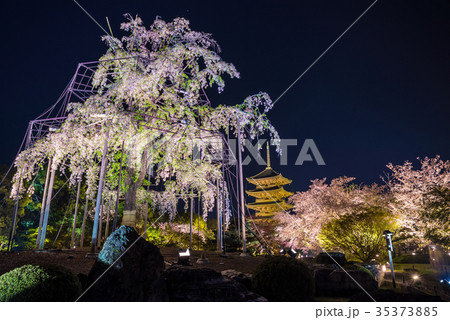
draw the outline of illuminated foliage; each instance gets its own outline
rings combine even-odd
[[[50,266],[24,265],[0,276],[0,301],[5,302],[20,302],[63,301],[72,302],[76,300],[81,293],[81,285],[77,277],[71,271],[59,266]]]
[[[330,184],[325,183],[326,179],[314,179],[308,191],[298,192],[294,195],[290,197],[289,201],[294,205],[294,214],[289,215],[283,212],[278,213],[275,218],[279,221],[279,225],[276,230],[279,240],[287,246],[292,246],[306,252],[311,249],[320,251],[320,246],[316,240],[324,225],[343,216],[351,214],[363,207],[368,206],[386,207],[389,199],[383,192],[384,188],[374,184],[370,186],[359,186],[350,183],[356,178],[341,177],[331,180]]]
[[[109,48],[101,58],[92,83],[97,93],[93,95],[83,103],[74,103],[69,106],[70,112],[67,119],[59,130],[51,133],[18,156],[15,163],[17,168],[12,195],[23,194],[25,188],[21,181],[31,181],[48,158],[52,158],[52,168],[61,171],[68,170],[71,186],[82,178],[86,183],[88,197],[93,198],[97,187],[104,141],[108,140],[108,164],[104,195],[105,203],[111,204],[118,181],[119,163],[124,142],[123,182],[121,186],[121,195],[125,200],[124,209],[136,213],[138,203],[144,199],[152,204],[155,210],[166,213],[172,218],[176,215],[177,202],[182,199],[186,204],[192,193],[201,193],[204,219],[213,208],[217,195],[216,182],[222,179],[221,167],[214,162],[214,158],[222,153],[219,132],[237,134],[237,125],[241,126],[241,137],[253,139],[267,131],[278,146],[279,136],[265,115],[273,107],[270,98],[266,93],[260,93],[247,97],[243,103],[232,106],[220,105],[212,108],[205,99],[204,91],[216,85],[220,93],[225,88],[224,75],[235,78],[240,76],[233,65],[222,60],[218,54],[221,50],[209,34],[191,30],[188,21],[182,18],[167,22],[157,18],[147,30],[139,17],[133,18],[127,15],[128,20],[120,27],[128,34],[120,40],[109,36],[103,37]],[[142,190],[148,167],[154,168],[154,180],[164,186],[163,191]],[[201,151],[199,159],[194,157],[195,147]],[[32,194],[35,188],[31,187],[27,191]]]
[[[446,247],[450,247],[450,188],[444,188],[436,187],[429,193],[424,201],[424,207],[421,216],[427,227],[425,234],[425,237],[433,243]]]
[[[396,213],[400,220],[401,228],[399,236],[406,242],[414,245],[423,246],[432,241],[446,242],[445,235],[448,230],[448,199],[446,190],[450,189],[450,161],[442,161],[438,155],[434,158],[417,159],[420,161],[420,168],[415,169],[412,162],[407,161],[402,165],[394,165],[390,163],[386,166],[391,170],[391,174],[387,177],[386,182],[395,201],[391,202],[390,209],[392,212]]]
[[[395,217],[390,213],[379,207],[365,207],[350,214],[344,215],[325,224],[322,228],[318,237],[319,243],[325,250],[335,250],[340,251],[346,254],[347,259],[363,262],[369,262],[378,255],[385,255],[385,239],[383,236],[383,230],[395,231],[397,226]]]

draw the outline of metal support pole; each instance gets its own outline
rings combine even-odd
[[[193,197],[191,197],[190,202],[191,202],[190,207],[190,243],[189,247],[192,251],[192,242],[193,224],[193,217],[194,205],[194,201]]]
[[[71,248],[75,248],[75,232],[77,215],[80,192],[81,184],[81,178],[78,183],[77,193],[76,200],[74,215],[74,218],[72,227],[71,244]]]
[[[89,202],[89,199],[86,193],[86,199],[84,211],[83,218],[81,234],[80,241],[80,248],[83,248],[84,243],[85,227],[87,215],[88,206]]]
[[[242,243],[243,251],[241,255],[243,256],[247,256],[246,241],[245,219],[245,205],[244,198],[243,177],[242,161],[241,142],[241,130],[239,120],[237,125],[238,133],[238,144],[237,148],[238,152],[239,170],[240,190],[240,203],[242,227]]]
[[[226,253],[225,236],[225,227],[224,218],[226,207],[225,188],[225,161],[223,162],[222,171],[223,176],[222,183],[222,208],[220,217],[221,221],[220,220],[222,233],[221,240],[221,248],[224,254]]]
[[[99,185],[97,194],[96,205],[92,235],[91,246],[91,254],[95,254],[95,247],[97,240],[98,229],[100,210],[102,195],[102,189],[104,184],[103,184],[106,168],[106,157],[108,146],[109,131],[108,131],[105,138],[103,152],[101,167]]]
[[[52,158],[49,158],[49,162],[48,163],[46,176],[42,201],[40,216],[38,232],[36,243],[36,249],[40,248],[39,247],[40,240],[44,215],[45,209],[46,198],[48,190],[48,185],[50,174],[51,168]]]
[[[144,234],[145,234],[144,238],[146,241],[147,237],[148,219],[148,215],[149,203],[150,202],[146,201],[145,211],[144,224]],[[148,180],[149,184],[147,188],[147,197],[148,197],[150,186],[150,181],[151,177],[149,172],[148,174]]]
[[[220,217],[221,237],[220,248],[224,255],[226,253],[225,240],[225,230],[224,217],[226,208],[225,187],[225,175],[226,165],[229,161],[225,148],[225,146],[229,144],[225,142],[225,137],[226,136],[222,135],[222,179],[221,206]]]
[[[105,231],[105,239],[107,239],[109,235],[109,227],[110,217],[109,212],[106,212],[106,216]]]
[[[217,251],[221,251],[221,237],[222,233],[221,226],[222,228],[221,221],[221,213],[220,202],[219,191],[220,193],[219,184],[219,180],[217,180],[216,185],[217,195],[216,199],[217,219],[217,232],[216,239],[217,243],[216,244]]]
[[[238,240],[240,244],[241,242],[241,219],[239,218],[240,214],[240,203],[239,199],[240,195],[239,189],[239,173],[238,164],[236,160],[235,168],[236,186],[236,193],[237,209],[237,213],[238,215],[237,220],[238,236]]]
[[[15,232],[17,217],[19,202],[19,197],[17,194],[16,199],[13,214],[12,222],[11,227],[7,250],[8,252],[12,251],[13,247]]]
[[[56,171],[55,169],[51,169],[50,181],[49,184],[46,203],[45,208],[44,218],[42,228],[40,240],[39,247],[40,250],[44,249],[46,234],[47,227],[48,223],[49,213],[52,196],[54,180]]]
[[[102,197],[101,202],[100,212],[99,223],[99,228],[97,240],[97,247],[101,247],[102,233],[103,222],[104,204],[104,200]]]
[[[122,174],[123,157],[124,153],[124,142],[123,140],[122,147],[122,153],[120,163],[120,169],[119,174],[117,191],[116,202],[114,217],[112,231],[113,232],[116,230],[117,226],[117,222],[118,208],[119,204],[120,190]]]
[[[197,225],[198,231],[197,250],[200,250],[200,221],[201,203],[201,195],[199,192],[198,197],[198,221]]]

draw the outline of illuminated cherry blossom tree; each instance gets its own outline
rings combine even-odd
[[[392,171],[386,178],[386,182],[395,201],[390,204],[391,210],[396,213],[400,218],[400,223],[402,227],[399,237],[407,243],[417,246],[423,246],[430,242],[430,238],[426,234],[433,230],[445,230],[445,226],[440,219],[434,219],[429,217],[428,212],[436,199],[436,190],[439,192],[450,188],[450,161],[442,161],[438,155],[434,158],[430,158],[418,159],[420,163],[420,168],[415,169],[412,162],[408,161],[401,165],[394,165],[390,163],[386,166]]]
[[[388,200],[386,196],[383,192],[384,188],[375,184],[368,186],[361,186],[350,183],[356,178],[348,177],[341,177],[331,180],[330,184],[326,184],[326,178],[312,180],[312,183],[307,191],[295,193],[289,200],[294,206],[293,210],[294,214],[288,214],[283,212],[277,213],[276,218],[280,224],[277,229],[278,238],[285,243],[291,246],[304,250],[321,250],[318,241],[318,237],[324,225],[345,215],[351,215],[358,211],[364,207],[385,207]]]
[[[135,216],[139,198],[149,198],[154,206],[173,217],[176,213],[177,202],[182,198],[186,204],[193,193],[201,194],[204,218],[213,207],[217,196],[216,182],[223,179],[221,168],[214,160],[214,155],[222,154],[221,134],[237,134],[238,125],[246,130],[240,130],[241,138],[253,139],[268,131],[276,144],[279,140],[278,134],[265,115],[273,107],[270,98],[266,93],[260,93],[247,97],[243,103],[232,106],[219,105],[213,108],[205,99],[204,91],[214,86],[222,93],[225,86],[223,75],[238,79],[239,74],[233,65],[222,60],[219,55],[220,49],[210,34],[191,30],[187,20],[178,17],[169,23],[157,18],[147,30],[140,18],[127,15],[128,20],[120,26],[127,34],[121,40],[110,36],[103,37],[109,48],[101,58],[92,83],[97,92],[83,103],[70,104],[68,118],[58,131],[51,133],[18,156],[15,163],[17,170],[12,196],[23,193],[27,183],[42,169],[45,161],[51,157],[53,170],[69,172],[71,185],[82,179],[88,184],[87,193],[92,198],[98,187],[100,164],[106,142],[107,168],[104,197],[111,197],[118,184],[118,173],[122,170],[118,161],[124,152],[123,178],[120,189],[125,198],[124,211]],[[163,191],[142,192],[142,187],[149,167],[153,168],[156,181],[164,186]],[[195,148],[200,150],[201,157],[194,157]]]

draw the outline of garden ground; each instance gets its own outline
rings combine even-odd
[[[49,264],[62,266],[67,268],[75,274],[88,274],[96,259],[85,257],[90,248],[78,249],[74,250],[65,249],[63,250],[56,250],[36,251],[32,250],[10,253],[0,252],[0,275],[5,273],[15,268],[28,264]],[[256,256],[241,257],[239,253],[226,253],[225,255],[221,253],[208,251],[194,251],[191,251],[191,262],[194,267],[200,268],[204,267],[220,271],[229,269],[233,269],[240,272],[252,274],[258,265],[264,261],[264,256]],[[397,281],[399,285],[396,291],[411,292],[411,289],[421,291],[433,295],[437,293],[445,300],[449,301],[450,297],[447,292],[437,292],[438,282],[433,275],[428,272],[427,265],[416,265],[414,265],[421,277],[421,281],[410,282],[412,274],[408,265],[398,265],[396,268]],[[176,248],[159,248],[164,258],[167,267],[177,262],[178,257]],[[316,301],[347,301],[347,298],[333,297],[316,297]],[[381,288],[393,290],[389,273],[388,271],[385,278],[386,282]],[[204,253],[210,262],[207,264],[197,264],[196,262]],[[405,286],[408,288],[401,288]]]
[[[50,264],[64,266],[76,274],[80,273],[84,274],[88,274],[91,268],[94,263],[95,259],[85,257],[90,248],[79,249],[73,250],[60,250],[36,251],[31,250],[11,253],[0,252],[0,275],[5,273],[15,268],[28,264]],[[231,269],[246,273],[252,273],[259,264],[264,260],[264,256],[248,257],[242,257],[237,253],[226,253],[225,255],[215,252],[191,251],[191,262],[194,266],[210,268],[220,272],[224,270]],[[178,258],[177,253],[177,248],[164,248],[159,248],[167,265],[176,263]],[[204,252],[209,261],[209,264],[196,264],[197,259],[201,257]]]

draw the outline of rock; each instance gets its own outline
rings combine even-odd
[[[111,234],[106,241],[101,251],[88,276],[88,286],[94,284],[82,298],[82,301],[109,301],[113,302],[118,301],[168,301],[167,292],[163,276],[164,266],[164,261],[158,247],[150,243],[139,237],[138,233],[132,227],[126,226],[122,226]],[[120,256],[120,260],[116,261]],[[106,270],[106,274],[102,275]]]
[[[268,300],[248,290],[243,284],[224,276],[220,273],[206,268],[196,269],[192,267],[175,265],[166,270],[165,274],[168,293],[170,301],[183,302],[239,302],[262,301]]]
[[[358,284],[362,286],[367,291],[372,291],[378,289],[378,282],[367,272],[356,270],[349,270],[345,272],[342,270],[336,270],[332,268],[320,268],[314,270],[314,274],[316,290],[316,295],[323,295],[327,296],[332,295],[350,295],[354,293],[362,291]],[[353,281],[350,276],[354,279]]]
[[[232,269],[228,269],[223,271],[222,270],[221,274],[226,277],[238,282],[245,286],[247,289],[251,290],[252,285],[252,281],[251,279],[252,275],[248,273],[243,273]]]
[[[83,291],[87,288],[88,278],[88,276],[84,274],[80,273],[78,273],[77,276],[79,280]]]

